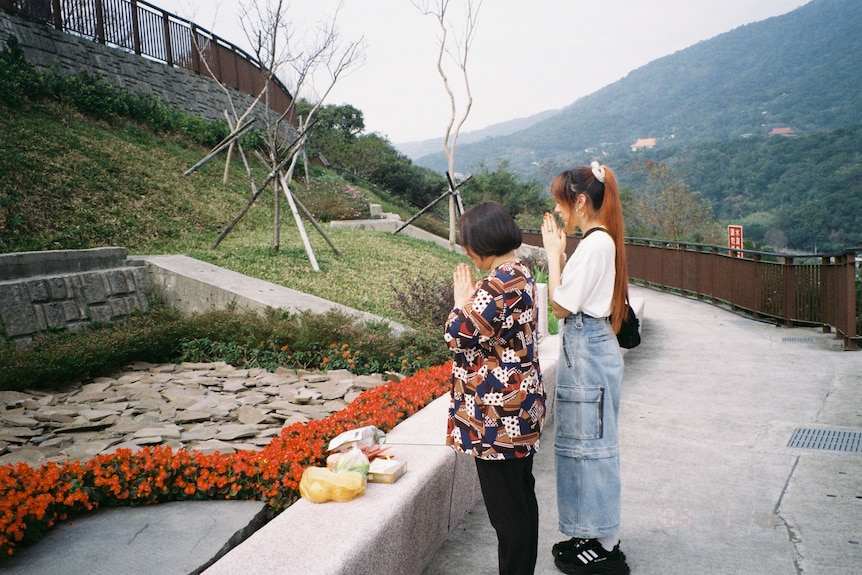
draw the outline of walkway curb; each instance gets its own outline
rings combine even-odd
[[[394,484],[369,483],[364,495],[345,503],[331,502],[316,504],[300,499],[241,544],[204,571],[204,575],[229,575],[252,572],[257,575],[282,574],[288,565],[290,572],[310,575],[405,575],[422,573],[451,533],[482,498],[472,457],[456,453],[444,444],[449,399],[447,395],[439,398],[394,428],[387,436],[386,444],[391,446],[389,452],[397,459],[407,461],[407,472]],[[549,400],[553,396],[557,356],[557,338],[551,335],[540,342],[540,360]]]

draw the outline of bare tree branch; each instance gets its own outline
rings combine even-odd
[[[468,57],[477,27],[478,15],[481,8],[482,0],[468,0],[464,3],[465,11],[465,19],[460,35],[454,35],[450,41],[450,31],[455,30],[457,25],[447,19],[450,0],[410,0],[423,15],[434,17],[440,29],[439,46],[436,65],[450,103],[450,115],[443,138],[443,148],[446,156],[449,173],[452,178],[455,174],[455,150],[459,134],[471,111],[473,101],[467,68]],[[448,54],[461,73],[465,91],[464,113],[457,118],[457,101],[444,68],[444,54]],[[449,199],[449,237],[450,251],[455,249],[455,197],[453,192]]]
[[[273,249],[279,249],[280,216],[278,186],[282,188],[300,227],[302,226],[295,200],[287,187],[292,178],[298,155],[303,149],[309,127],[316,121],[314,115],[342,75],[364,60],[364,41],[341,43],[336,27],[337,17],[341,4],[330,22],[318,25],[314,35],[307,43],[288,21],[288,5],[284,0],[280,0],[273,6],[265,0],[247,0],[241,4],[240,22],[258,61],[264,78],[264,86],[252,107],[262,99],[269,109],[270,88],[279,70],[289,76],[285,84],[293,97],[286,111],[275,119],[272,114],[265,115],[266,126],[264,136],[268,154],[259,156],[270,171],[263,184],[259,187],[251,180],[253,193],[247,205],[222,233],[212,247],[216,247],[271,181],[275,184]],[[288,147],[283,140],[281,127],[284,121],[294,116],[296,104],[310,82],[326,72],[326,84],[322,97],[318,98],[311,111],[307,114],[299,135]],[[251,109],[239,116],[234,112],[235,126],[239,126]],[[302,205],[302,210],[332,246],[330,241]],[[247,162],[241,150],[248,172]],[[289,168],[282,172],[289,162]]]

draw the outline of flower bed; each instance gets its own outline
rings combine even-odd
[[[142,505],[168,501],[218,499],[249,499],[265,501],[277,513],[299,498],[298,485],[305,467],[325,465],[326,447],[330,439],[347,430],[368,425],[387,431],[447,391],[451,366],[447,364],[415,373],[401,382],[391,383],[364,392],[348,406],[326,419],[290,425],[260,451],[242,451],[228,455],[203,453],[166,447],[147,447],[135,452],[124,449],[83,462],[47,463],[36,468],[23,463],[0,466],[0,555],[12,555],[17,547],[37,542],[55,523],[100,506]]]

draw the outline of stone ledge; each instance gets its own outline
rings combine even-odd
[[[262,575],[292,572],[308,575],[370,575],[419,573],[428,564],[453,528],[481,497],[472,457],[456,454],[443,444],[448,398],[443,396],[392,430],[387,437],[390,453],[407,463],[407,472],[394,484],[369,483],[363,495],[349,502],[313,504],[302,498],[204,571],[205,575],[225,575],[243,572]]]
[[[120,247],[99,248],[74,250],[57,250],[0,254],[0,281],[31,279],[35,277],[55,276],[116,268],[122,268],[139,264],[127,261],[127,249]]]
[[[297,312],[305,310],[317,313],[325,313],[331,310],[337,310],[367,321],[382,321],[381,317],[326,300],[322,298],[238,273],[183,255],[165,255],[161,256],[141,256],[147,265],[150,284],[154,292],[162,298],[165,303],[185,313],[191,314],[237,306],[244,309],[258,309],[273,308]],[[395,333],[402,333],[406,328],[397,322],[387,321]]]
[[[93,322],[109,322],[126,317],[137,310],[148,311],[149,305],[145,292],[148,287],[148,277],[141,261],[128,261],[126,248],[109,247],[92,249],[10,253],[0,255],[0,333],[22,347],[28,345],[37,334],[53,329],[78,330]]]
[[[306,575],[420,575],[449,535],[482,497],[472,457],[456,453],[444,444],[449,398],[445,394],[399,425],[386,436],[392,456],[407,462],[407,472],[394,484],[368,484],[365,494],[349,502],[313,504],[302,498],[204,571],[202,575],[232,575],[236,573],[279,574],[289,571]],[[552,415],[559,338],[547,335],[540,342],[540,358],[548,399],[548,417]]]

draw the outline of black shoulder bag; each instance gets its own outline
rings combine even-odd
[[[617,333],[617,337],[620,347],[626,349],[631,349],[639,345],[641,341],[641,337],[639,332],[640,322],[628,301],[628,297],[626,297],[627,316],[623,321],[619,333]]]

